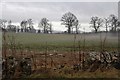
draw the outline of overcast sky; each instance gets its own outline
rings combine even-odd
[[[86,26],[88,27],[90,25],[88,25],[90,21],[90,18],[93,16],[97,16],[102,18],[106,18],[107,17],[111,14],[119,15],[118,14],[118,3],[116,2],[6,2],[2,3],[2,17],[3,19],[12,20],[14,22],[19,22],[25,19],[27,19],[32,18],[34,22],[34,23],[38,23],[41,19],[41,18],[45,17],[49,19],[49,21],[53,24],[54,28],[58,29],[62,29],[58,27],[61,25],[60,24],[60,20],[63,14],[65,14],[67,12],[71,12],[76,16],[83,27]]]

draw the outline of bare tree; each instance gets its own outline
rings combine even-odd
[[[25,30],[26,33],[27,27],[27,22],[28,21],[24,20],[20,23],[22,29]]]
[[[97,22],[97,27],[99,30],[100,26],[101,28],[103,24],[103,19],[101,18],[99,18]]]
[[[116,16],[113,14],[112,14],[109,16],[109,20],[111,24],[110,28],[111,26],[111,31],[117,31],[118,24],[118,20],[117,16]]]
[[[9,19],[7,28],[10,29],[11,29],[11,27],[12,21],[10,20]]]
[[[52,33],[52,25],[53,24],[49,23],[49,28],[51,35]]]
[[[0,19],[0,27],[4,29],[6,28],[6,26],[7,20],[3,19]]]
[[[77,20],[76,19],[75,24],[76,34],[78,34],[78,31],[79,27],[78,29],[79,21]]]
[[[103,20],[102,19],[97,17],[97,16],[93,17],[92,17],[90,22],[91,26],[91,28],[92,26],[97,34],[98,30],[102,25]]]
[[[2,28],[3,24],[2,19],[0,19],[0,28]]]
[[[78,21],[76,16],[70,12],[66,13],[65,13],[62,18],[61,21],[62,21],[62,25],[66,25],[66,26],[68,29],[68,33],[71,33],[71,29],[74,25],[75,27],[77,22]]]
[[[108,32],[109,23],[109,19],[108,18],[104,18],[105,24],[106,32]]]
[[[30,29],[33,29],[33,23],[32,19],[29,19],[27,20],[28,26]]]
[[[16,30],[16,26],[14,25],[12,25],[12,21],[10,20],[9,19],[7,27],[8,31],[12,31],[15,32]]]
[[[42,18],[39,24],[39,27],[43,27],[44,33],[47,33],[48,25],[49,24],[48,21],[50,21],[46,18]]]

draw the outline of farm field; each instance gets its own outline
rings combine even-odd
[[[11,57],[11,56],[15,58],[18,63],[23,60],[24,62],[24,59],[28,59],[29,65],[31,64],[31,69],[29,66],[25,66],[29,68],[22,67],[24,68],[23,72],[18,72],[16,65],[15,64],[16,69],[14,75],[12,75],[14,79],[15,78],[19,78],[21,73],[23,75],[22,77],[33,78],[120,78],[120,74],[119,69],[116,69],[115,65],[111,62],[114,61],[114,55],[117,54],[118,44],[118,34],[108,33],[107,34],[106,40],[105,40],[106,33],[101,33],[93,34],[95,33],[87,34],[77,34],[75,39],[75,35],[73,34],[46,34],[26,33],[15,33],[9,32],[7,33],[6,34],[6,41],[8,46],[5,48],[4,46],[6,45],[3,45],[3,53],[6,54],[7,58]],[[105,39],[104,48],[103,46],[103,48],[107,51],[103,52],[106,57],[107,63],[102,62],[103,61],[101,60],[105,58],[103,57],[98,56],[101,54],[101,41],[103,41],[103,43]],[[93,54],[95,60],[91,61],[92,59],[91,55],[89,54]],[[110,56],[106,54],[108,53],[112,56],[112,60],[108,57]],[[30,75],[26,73],[22,73],[26,71],[25,70],[28,72],[30,71]],[[99,63],[99,58],[101,62]],[[9,62],[11,60],[8,60],[8,64]],[[12,44],[12,45],[9,44],[13,43]],[[99,39],[101,38],[102,40]],[[13,39],[12,37],[13,35]],[[110,59],[110,63],[109,61]],[[92,65],[91,63],[92,61]]]
[[[86,48],[86,49],[90,49],[99,50],[101,44],[101,40],[103,43],[105,39],[104,47],[105,48],[110,50],[113,49],[117,49],[118,47],[118,36],[116,32],[116,34],[114,33],[107,33],[107,35],[106,40],[105,40],[106,33],[101,33],[93,34],[95,33],[87,34],[78,34],[77,33],[76,38],[75,40],[74,38],[75,35],[73,34],[44,34],[28,33],[7,33],[7,36],[14,36],[16,43],[16,44],[20,45],[18,44],[22,44],[24,47],[25,48],[30,47],[32,49],[44,50],[45,47],[47,47],[51,50],[53,48],[57,48],[55,49],[63,51],[65,50],[69,50],[69,48],[73,47],[75,44],[76,48],[79,44],[81,47],[81,49],[84,45]],[[10,38],[6,37],[9,38],[6,40],[10,40]],[[100,37],[101,35],[101,39]],[[74,39],[75,41],[74,43]]]

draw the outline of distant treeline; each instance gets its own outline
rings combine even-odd
[[[20,22],[20,26],[14,25],[12,25],[12,20],[10,20],[0,19],[0,28],[4,31],[20,32],[25,32],[40,33],[66,33],[70,34],[73,33],[77,33],[75,34],[81,33],[79,29],[80,29],[80,25],[81,25],[79,21],[75,15],[73,13],[69,12],[67,13],[66,13],[62,16],[61,21],[62,22],[61,25],[65,25],[66,28],[67,26],[67,30],[63,32],[57,32],[53,31],[52,27],[52,23],[50,23],[50,21],[46,18],[42,18],[38,24],[39,29],[37,31],[34,27],[34,24],[32,19],[23,20]],[[94,28],[93,29],[93,31],[91,31],[96,33],[98,32],[102,32],[100,30],[100,28],[105,28],[105,32],[117,32],[120,28],[119,29],[120,24],[120,20],[119,22],[118,17],[113,14],[110,15],[106,18],[101,18],[97,16],[92,16],[90,20],[90,27]]]

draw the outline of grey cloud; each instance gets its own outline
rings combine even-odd
[[[3,0],[1,1],[12,2],[118,2],[120,0]]]
[[[76,15],[79,20],[82,24],[82,22],[86,23],[84,22],[89,22],[91,16],[94,16],[107,17],[111,14],[113,14],[117,15],[118,9],[117,4],[119,3],[115,2],[99,2],[101,3],[97,2],[59,2],[61,3],[57,2],[6,2],[3,7],[2,13],[3,13],[2,17],[8,20],[10,20],[10,19],[14,21],[14,22],[18,22],[24,19],[32,18],[33,20],[37,21],[37,20],[39,21],[42,17],[46,17],[51,21],[60,21],[61,18],[63,14],[69,11]]]

